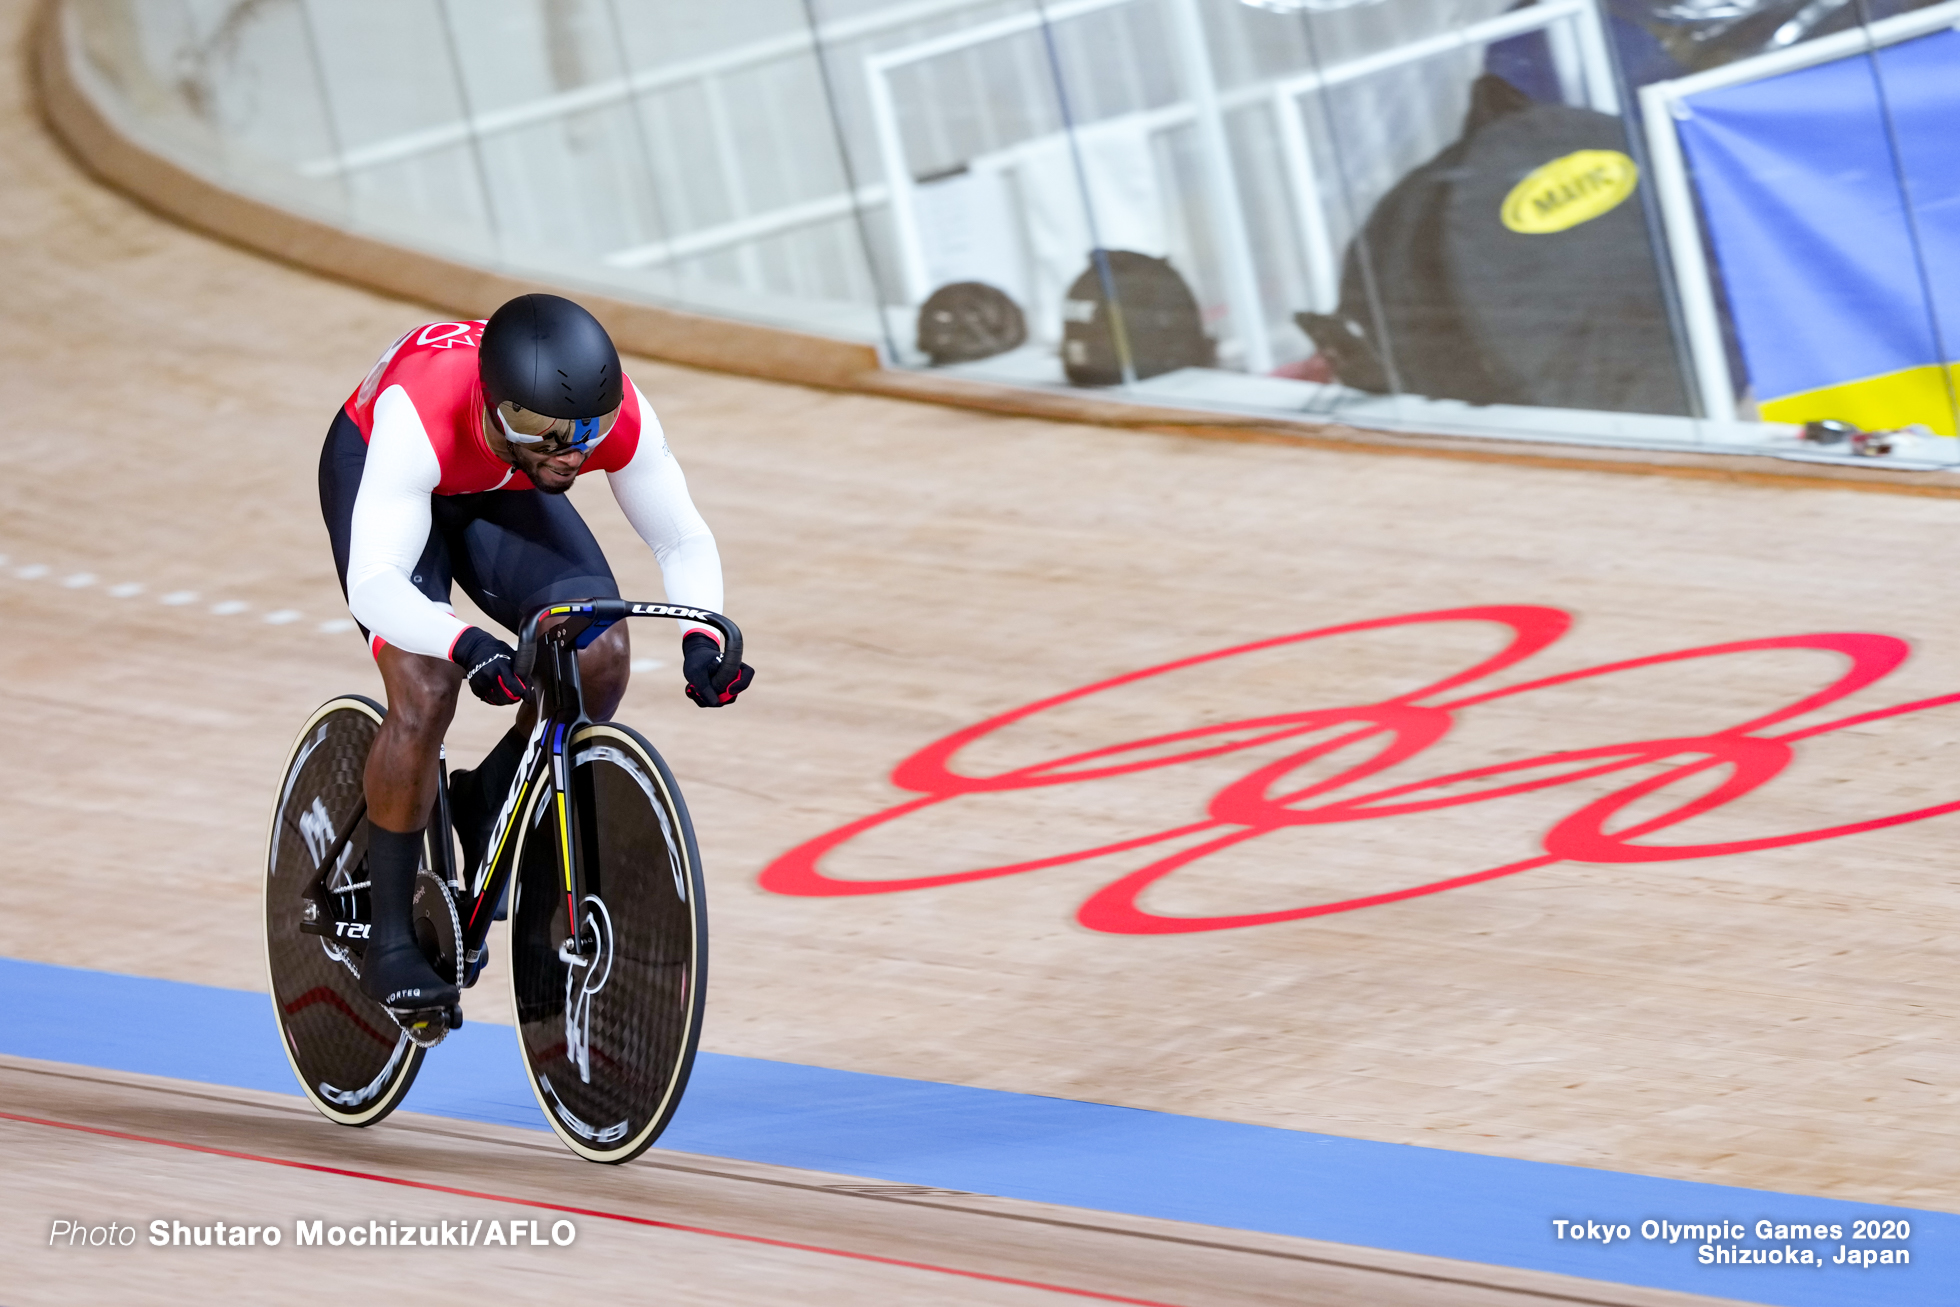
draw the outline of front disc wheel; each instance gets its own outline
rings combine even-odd
[[[510,920],[511,981],[523,1059],[535,1094],[553,1130],[577,1155],[596,1162],[623,1163],[646,1149],[667,1126],[682,1097],[698,1047],[707,964],[706,918],[698,853],[688,815],[670,771],[645,739],[627,727],[608,723],[584,726],[569,742],[571,838],[579,842],[585,885],[574,937],[563,876],[556,802],[540,785],[521,821]]]

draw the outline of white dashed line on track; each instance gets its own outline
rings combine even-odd
[[[306,613],[296,608],[277,608],[261,613],[260,622],[270,626],[287,626],[306,622]],[[314,632],[327,636],[340,636],[357,629],[357,623],[347,616],[308,623]],[[200,591],[181,589],[157,594],[154,601],[168,607],[184,608],[200,602]],[[115,599],[129,600],[148,593],[148,588],[143,582],[125,581],[105,587],[104,594]],[[251,612],[254,606],[245,600],[229,599],[211,603],[205,611],[214,616],[223,617]],[[59,583],[63,588],[77,590],[93,587],[101,583],[101,577],[95,572],[75,571],[62,576]],[[56,568],[47,564],[35,563],[13,566],[11,576],[32,582],[53,575]],[[631,659],[630,668],[635,674],[665,669],[670,664],[660,659],[643,657]],[[15,560],[0,552],[0,569],[6,568]]]
[[[19,563],[16,557],[0,553],[0,569],[12,568],[10,572],[0,570],[0,579],[9,575],[24,581],[36,581],[56,575],[56,567],[43,563]],[[300,608],[280,607],[262,612],[260,620],[269,626],[287,626],[306,622],[306,615]],[[76,570],[58,576],[60,587],[72,590],[88,589],[103,584],[103,577],[96,572]],[[155,602],[168,607],[185,608],[198,603],[203,596],[196,590],[180,589],[155,594]],[[123,581],[105,587],[103,592],[112,599],[127,600],[150,594],[150,587],[140,581]],[[210,604],[206,610],[210,615],[222,617],[252,612],[256,605],[241,599],[225,599]],[[306,624],[317,633],[324,635],[340,635],[355,629],[356,623],[345,616]]]

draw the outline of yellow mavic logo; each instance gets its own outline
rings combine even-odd
[[[1505,228],[1523,234],[1548,234],[1565,230],[1605,214],[1632,194],[1638,183],[1638,168],[1630,157],[1615,150],[1582,150],[1552,161],[1532,171],[1508,193],[1500,212]]]

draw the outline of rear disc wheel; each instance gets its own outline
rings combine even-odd
[[[386,711],[363,696],[341,696],[322,705],[301,729],[285,767],[269,833],[264,903],[271,997],[283,1048],[305,1095],[323,1115],[342,1125],[367,1126],[384,1118],[403,1100],[419,1069],[425,1052],[359,987],[360,950],[347,929],[371,922],[367,891],[367,823],[362,816],[328,874],[325,911],[308,923],[308,894],[326,855],[362,809],[366,758]],[[318,925],[324,934],[302,930],[303,923]]]

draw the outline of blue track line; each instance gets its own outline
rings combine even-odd
[[[1960,1216],[1345,1138],[1068,1100],[702,1053],[684,1104],[660,1144],[678,1150],[867,1178],[1480,1262],[1792,1307],[1947,1307],[1960,1302]],[[0,1054],[298,1095],[264,994],[0,959]],[[451,1035],[428,1059],[404,1106],[410,1111],[543,1130],[508,1028],[474,1023]],[[1742,1248],[1808,1248],[1829,1259],[1844,1245],[1908,1250],[1905,1266],[1701,1265],[1695,1241],[1642,1240],[1640,1226],[1650,1219],[1689,1225],[1731,1220],[1750,1229]],[[1629,1225],[1633,1238],[1606,1246],[1555,1238],[1553,1219]],[[1757,1240],[1753,1227],[1762,1221],[1843,1226],[1842,1240]],[[1851,1240],[1854,1219],[1909,1219],[1912,1236],[1902,1244]]]

